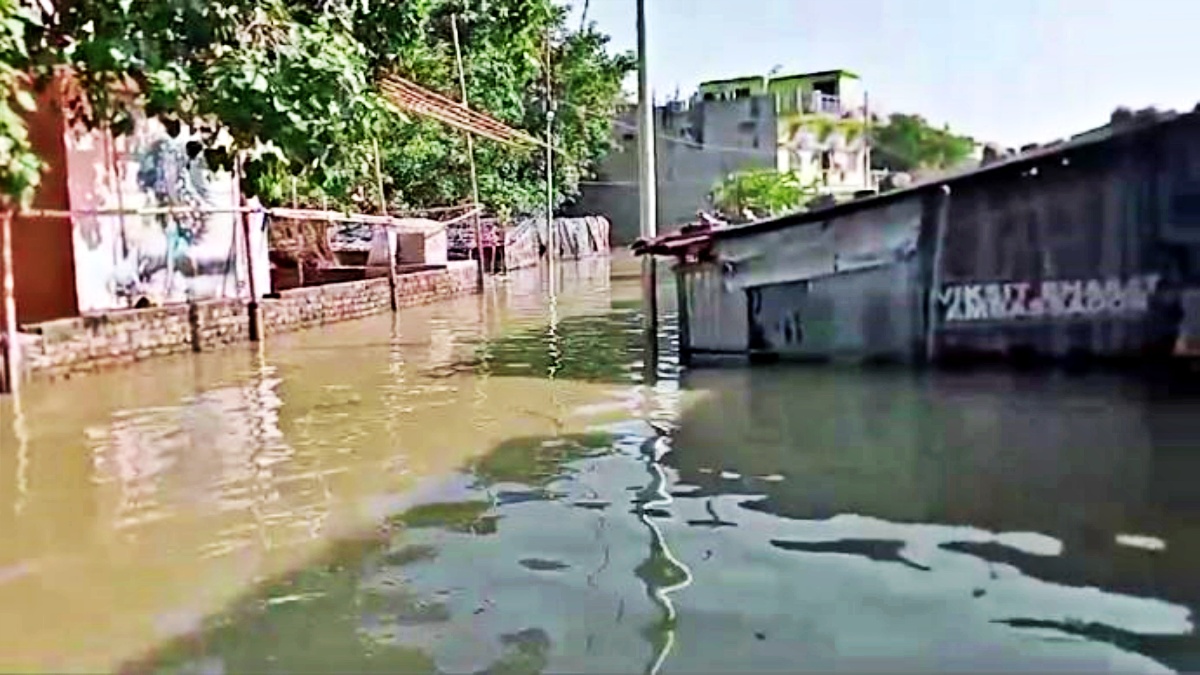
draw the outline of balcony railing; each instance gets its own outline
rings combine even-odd
[[[838,96],[817,91],[813,91],[806,96],[804,102],[804,112],[812,114],[840,114],[842,110],[840,99]]]

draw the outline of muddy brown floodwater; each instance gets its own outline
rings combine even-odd
[[[1200,403],[1176,392],[1109,375],[936,374],[783,366],[678,372],[674,318],[667,302],[655,383],[644,383],[636,263],[622,259],[562,265],[550,300],[546,270],[515,273],[484,295],[271,339],[260,347],[183,357],[61,383],[28,386],[19,400],[0,398],[0,671],[519,673],[890,671],[1160,671],[1200,669],[1194,614],[1200,596]]]

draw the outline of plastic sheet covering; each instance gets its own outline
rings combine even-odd
[[[555,251],[550,250],[550,230],[547,226],[545,218],[530,218],[521,221],[507,232],[505,247],[506,261],[509,270],[536,264],[541,256],[553,254],[557,259],[572,260],[607,254],[609,250],[610,223],[606,218],[599,216],[587,216],[574,218],[556,218],[553,222],[555,237]]]

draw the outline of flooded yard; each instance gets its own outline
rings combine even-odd
[[[1200,669],[1194,610],[1200,606],[1200,402],[1108,375],[940,374],[781,366],[678,372],[670,306],[662,329],[656,382],[645,383],[635,263],[605,260],[563,265],[552,285],[545,269],[516,273],[484,295],[269,340],[261,346],[158,362],[64,383],[38,384],[0,402],[0,667],[4,671],[518,673],[889,671],[1163,671]]]

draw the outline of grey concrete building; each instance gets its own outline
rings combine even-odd
[[[698,210],[708,207],[713,186],[727,174],[745,169],[775,167],[778,143],[774,100],[768,96],[755,96],[740,99],[711,101],[674,101],[655,108],[659,228],[665,230],[693,220]],[[581,198],[571,207],[571,212],[606,216],[612,224],[613,245],[627,244],[637,238],[639,230],[638,154],[636,109],[631,107],[621,111],[614,123],[614,149],[599,168],[597,178],[583,183]]]

